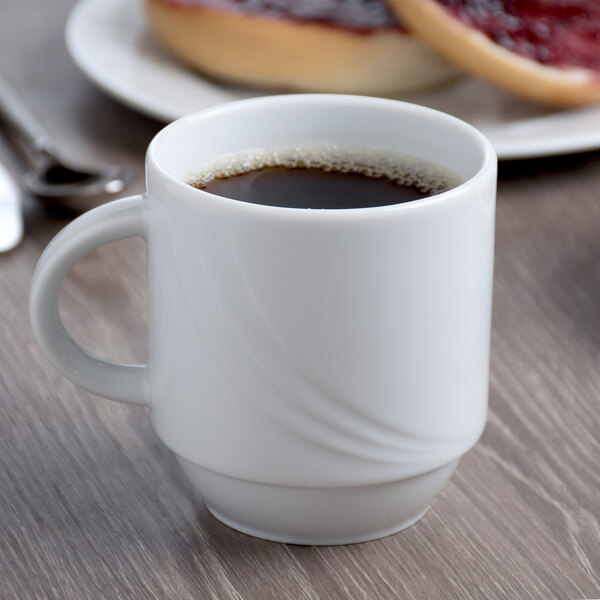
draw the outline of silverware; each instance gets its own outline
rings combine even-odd
[[[4,252],[12,249],[17,246],[21,239],[23,234],[23,221],[21,209],[21,198],[20,191],[7,169],[0,162],[0,252]]]
[[[119,167],[111,166],[96,168],[70,164],[62,158],[55,145],[32,114],[27,109],[9,85],[0,76],[0,113],[15,131],[24,147],[33,158],[33,167],[25,174],[24,181],[27,188],[35,195],[47,198],[63,199],[114,193],[120,192],[129,179],[129,175]]]

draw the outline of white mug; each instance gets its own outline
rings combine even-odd
[[[102,397],[151,407],[153,424],[159,437],[177,456],[182,467],[215,517],[243,532],[271,540],[304,544],[341,544],[375,539],[400,530],[417,521],[452,473],[460,457],[475,444],[484,427],[487,411],[495,204],[496,157],[489,141],[473,127],[443,113],[393,100],[337,95],[283,95],[236,102],[189,115],[169,125],[154,138],[147,152],[147,193],[103,205],[79,217],[53,239],[40,259],[33,278],[30,303],[32,323],[38,341],[54,366],[73,382]],[[438,195],[399,205],[339,210],[312,210],[256,205],[212,195],[183,183],[187,173],[222,155],[236,151],[320,142],[404,152],[455,171],[465,183]],[[100,245],[129,236],[143,236],[148,246],[150,357],[148,365],[122,365],[91,356],[70,338],[59,320],[58,295],[61,280],[75,261]]]

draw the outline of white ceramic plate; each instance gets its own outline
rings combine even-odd
[[[261,95],[266,92],[228,86],[205,79],[172,59],[153,39],[146,28],[140,0],[82,0],[74,9],[67,23],[66,36],[68,49],[78,65],[96,84],[118,100],[158,120],[170,121],[193,111],[236,99]],[[495,89],[473,78],[465,78],[456,84],[434,92],[402,98],[447,112],[465,120],[482,130],[492,141],[501,160],[556,155],[600,148],[600,107],[563,111],[554,111],[525,102]]]

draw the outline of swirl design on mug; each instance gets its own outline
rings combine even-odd
[[[316,377],[298,359],[290,345],[283,340],[256,290],[256,283],[249,279],[244,257],[226,236],[220,237],[217,232],[206,244],[217,244],[210,250],[220,254],[217,273],[213,261],[201,258],[207,255],[205,247],[198,247],[196,256],[202,268],[202,286],[210,295],[210,314],[200,313],[188,304],[189,318],[193,321],[215,359],[242,396],[289,433],[311,445],[355,459],[393,465],[414,465],[414,472],[423,472],[450,462],[468,450],[481,434],[479,429],[466,438],[443,441],[429,439],[413,429],[379,419],[370,411],[367,403],[361,405],[347,396],[340,395],[326,379]],[[198,291],[188,289],[199,282],[178,272],[182,298],[198,297]],[[248,393],[245,388],[246,381],[252,381],[253,393]],[[177,244],[177,239],[174,235],[171,242]]]

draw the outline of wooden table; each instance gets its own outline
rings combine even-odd
[[[94,398],[66,381],[51,368],[33,339],[27,309],[28,288],[33,269],[44,246],[69,218],[46,210],[39,201],[26,197],[26,236],[18,250],[0,256],[0,599],[260,599],[540,599],[600,598],[600,153],[577,156],[501,165],[497,222],[497,245],[489,423],[480,442],[464,457],[456,473],[423,520],[406,531],[379,541],[344,547],[299,547],[266,542],[237,533],[213,519],[185,480],[170,452],[156,439],[147,411]],[[133,194],[143,188],[143,149],[162,125],[117,104],[87,82],[68,57],[62,38],[64,21],[75,0],[4,2],[0,22],[0,69],[63,146],[82,160],[121,163],[137,175],[127,191]],[[63,285],[62,306],[67,329],[90,350],[115,359],[144,361],[146,349],[145,246],[137,239],[107,245],[77,264]],[[18,178],[23,169],[0,140],[0,155]]]

